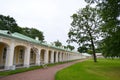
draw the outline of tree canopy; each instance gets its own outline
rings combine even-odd
[[[10,17],[11,16],[6,16],[0,15],[0,29],[3,30],[8,30],[12,32],[21,32],[21,28],[19,27],[18,26],[14,18]]]
[[[25,35],[35,39],[36,37],[40,38],[38,39],[42,41],[44,40],[43,32],[40,31],[34,28],[29,28],[25,27],[27,28],[22,28],[23,32],[21,32]]]
[[[74,51],[75,47],[71,45],[68,44],[67,46],[64,46],[64,49],[68,49],[72,51],[73,49]]]
[[[66,47],[71,50],[74,50],[75,48],[75,47],[71,45],[67,45]]]

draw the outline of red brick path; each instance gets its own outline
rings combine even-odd
[[[16,74],[4,77],[1,77],[0,80],[54,80],[54,75],[55,77],[56,72],[64,68],[76,63],[79,62],[83,61],[84,60],[80,60],[76,61],[67,63],[54,66],[50,67],[49,67],[46,69],[39,69],[26,72]]]

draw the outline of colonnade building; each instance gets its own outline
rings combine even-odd
[[[15,33],[11,33],[8,31],[4,30],[0,30],[0,69],[10,70],[14,70],[15,69],[18,67],[30,67],[32,65],[41,65],[41,62],[44,61],[44,63],[48,64],[53,63],[62,62],[71,60],[80,59],[82,55],[77,52],[72,51],[68,50],[65,49],[60,47],[56,47],[56,46],[45,43],[38,40],[34,39],[31,38],[16,32]]]

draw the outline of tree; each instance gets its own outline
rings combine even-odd
[[[120,0],[84,0],[87,2],[91,4],[93,3],[97,3],[97,8],[102,11],[100,13],[103,20],[104,20],[104,24],[101,28],[103,33],[103,38],[101,47],[102,47],[103,54],[106,58],[107,56],[110,57],[119,56],[120,58]]]
[[[98,39],[100,35],[99,34],[99,28],[101,24],[101,19],[98,14],[98,11],[94,8],[93,8],[88,5],[86,7],[80,10],[75,14],[72,15],[72,18],[73,20],[71,24],[72,26],[68,34],[69,40],[67,41],[71,42],[75,42],[78,43],[80,47],[79,48],[83,47],[83,49],[91,49],[93,53],[94,62],[97,62],[95,51],[95,45],[97,41],[97,39]]]
[[[42,41],[44,40],[43,32],[40,31],[34,28],[29,28],[25,27],[27,28],[22,28],[22,32],[23,30],[22,34],[23,34],[30,37],[35,39],[36,37],[40,38],[38,39]]]
[[[18,26],[14,18],[13,18],[9,16],[0,15],[0,29],[3,30],[8,30],[12,32],[21,32],[21,28],[19,27]]]
[[[66,47],[71,50],[74,50],[76,48],[74,46],[68,45]]]
[[[63,45],[62,44],[58,39],[57,41],[52,42],[56,45],[55,46],[59,47]]]

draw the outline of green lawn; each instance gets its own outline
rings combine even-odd
[[[58,71],[55,77],[55,80],[120,80],[120,59],[113,59],[115,60],[107,59],[99,59],[97,63],[95,63],[91,60],[89,60],[79,63],[73,65],[60,71]]]

